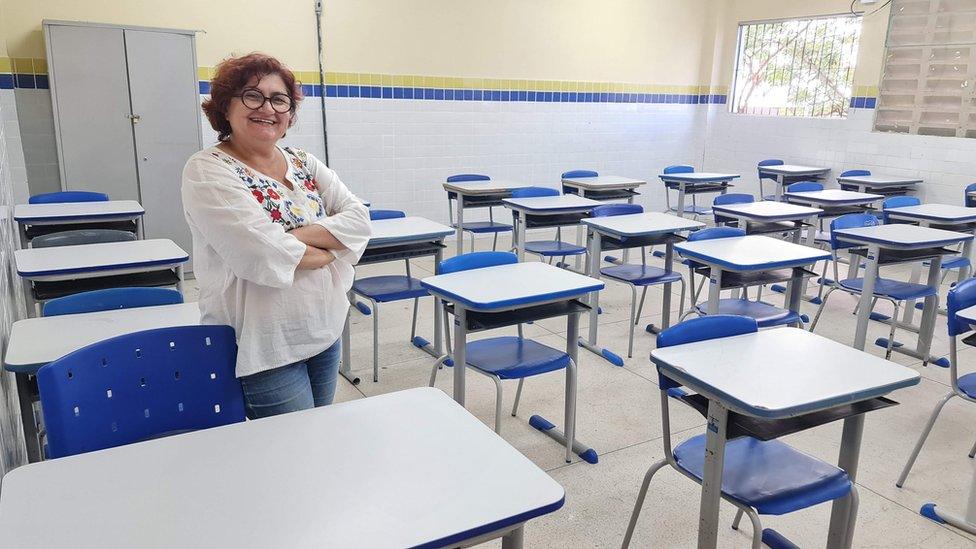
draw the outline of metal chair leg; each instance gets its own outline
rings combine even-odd
[[[475,234],[474,232],[470,232],[471,246],[471,252],[477,251],[475,249]]]
[[[761,549],[762,545],[762,538],[763,528],[757,513],[750,508],[742,509],[739,510],[744,510],[750,519],[753,529],[753,537],[751,549]]]
[[[971,459],[972,458],[976,457],[976,443],[974,443],[974,444],[968,455]]]
[[[636,311],[637,293],[636,286],[630,285],[632,291],[631,312],[629,331],[628,358],[632,358],[633,347],[636,319]]]
[[[911,454],[896,483],[896,487],[902,487],[920,452],[934,424],[946,403],[954,397],[957,396],[955,392],[950,392],[938,402],[919,438]]]
[[[514,402],[511,414],[513,418],[517,415],[517,411],[519,404],[524,382],[525,378],[520,378],[518,384]]]
[[[379,325],[379,308],[376,302],[371,300],[373,311],[373,382],[378,382],[378,353]]]
[[[900,306],[898,302],[894,302],[894,310],[891,319],[888,339],[886,349],[885,359],[890,360],[893,348],[894,348],[894,337],[897,324],[896,320],[899,316]]]
[[[648,287],[644,285],[642,292],[639,304],[636,315],[634,319],[634,323],[636,324],[641,315],[645,300]],[[682,294],[682,301],[684,296]]]
[[[448,357],[448,355],[443,355],[437,359],[433,365],[431,373],[429,380],[429,387],[434,387],[438,370],[440,369],[443,363]]]
[[[824,295],[813,320],[811,323],[809,331],[814,332],[817,324],[822,313],[832,292],[837,288],[832,286]]]
[[[850,498],[849,515],[847,522],[847,528],[846,537],[844,545],[844,549],[849,549],[852,547],[853,535],[854,534],[859,504],[859,495],[855,485],[852,482],[851,487],[851,491],[848,496]]]
[[[496,391],[494,430],[497,434],[501,435],[501,423],[502,409],[501,411],[503,397],[503,393],[501,381],[497,376],[491,375],[487,377],[491,378],[495,385]]]
[[[492,251],[497,251],[498,233],[497,231],[493,233],[494,237],[493,235]]]
[[[738,530],[739,524],[744,514],[744,510],[741,508],[739,508],[731,526],[733,530]]]
[[[412,342],[416,336],[416,329],[418,317],[418,312],[419,298],[413,298],[413,309],[411,329],[411,334],[410,338]]]
[[[637,497],[621,548],[626,549],[629,547],[635,528],[638,519],[651,481],[656,472],[669,463],[666,458],[655,463],[647,470]]]

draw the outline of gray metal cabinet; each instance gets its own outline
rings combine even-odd
[[[66,190],[80,189],[104,192],[114,199],[138,200],[146,210],[143,228],[147,238],[170,238],[186,250],[191,250],[191,238],[182,211],[180,188],[182,168],[189,156],[202,148],[200,125],[201,120],[194,37],[194,31],[146,28],[44,20],[44,28],[62,188]]]

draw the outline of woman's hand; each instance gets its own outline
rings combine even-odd
[[[306,245],[324,250],[347,250],[346,246],[341,243],[328,229],[320,225],[314,224],[307,225],[287,231]]]
[[[305,253],[295,269],[300,270],[311,270],[321,268],[331,263],[336,259],[334,254],[328,250],[322,249],[311,245],[307,245]]]

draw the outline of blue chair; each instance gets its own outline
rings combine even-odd
[[[822,183],[811,181],[804,181],[793,183],[787,186],[787,192],[812,192],[823,191],[824,187]]]
[[[739,193],[730,193],[727,194],[716,196],[713,202],[713,206],[718,205],[722,205],[748,203],[753,203],[755,200],[751,194]],[[714,222],[716,226],[723,225],[727,225],[738,222],[736,219],[721,216],[713,212],[714,216]]]
[[[919,198],[912,196],[893,196],[885,199],[882,204],[882,220],[884,224],[901,223],[912,223],[914,222],[896,221],[891,220],[885,211],[894,208],[916,206],[921,204],[921,200]]]
[[[571,179],[593,177],[598,177],[598,172],[590,170],[572,170],[561,173],[561,179],[566,179],[573,178]],[[562,189],[564,194],[577,194],[577,189],[575,188],[563,185]]]
[[[697,206],[697,194],[712,193],[718,192],[724,194],[727,188],[732,185],[708,185],[686,186],[685,193],[686,197],[690,196],[693,204],[684,206],[685,213],[690,213],[696,219],[700,216],[706,216],[712,213],[709,208]],[[670,201],[670,190],[680,192],[678,183],[672,182],[664,181],[665,188],[666,208],[665,213],[673,212],[677,212],[676,207],[672,208]],[[672,165],[664,168],[663,175],[689,173],[694,173],[694,167],[686,165]]]
[[[788,325],[803,327],[804,318],[796,311],[781,308],[758,299],[754,301],[749,299],[747,294],[748,286],[741,286],[742,297],[721,298],[719,302],[718,315],[730,315],[745,316],[754,319],[760,328],[765,328]],[[682,315],[682,320],[693,313],[702,316],[708,315],[708,303],[698,304],[697,300],[702,288],[709,284],[708,267],[703,264],[689,260],[689,276],[694,290],[690,309]],[[745,230],[740,228],[726,227],[714,227],[693,232],[689,236],[687,241],[694,241],[745,236]],[[702,275],[703,281],[695,290],[695,273]]]
[[[137,237],[133,232],[111,229],[78,229],[39,235],[30,241],[31,248],[44,248],[99,243],[136,241]]]
[[[964,191],[964,205],[967,207],[976,207],[976,196],[970,196],[970,192],[976,192],[976,183],[972,183],[967,186]]]
[[[569,383],[576,384],[576,365],[567,353],[520,336],[493,337],[468,342],[465,348],[467,366],[492,380],[496,388],[494,431],[500,434],[503,396],[501,380],[519,380],[511,415],[516,416],[525,378],[566,369]],[[509,252],[474,252],[447,259],[440,263],[439,273],[444,274],[518,263],[517,256]],[[429,386],[434,387],[438,370],[442,363],[446,364],[447,354],[436,361],[432,369]],[[572,440],[567,440],[567,460],[572,450]],[[449,328],[448,314],[444,314],[445,329]],[[444,303],[445,310],[449,313],[449,303]]]
[[[133,333],[92,344],[40,368],[37,378],[47,435],[47,457],[55,458],[119,446],[159,437],[240,422],[245,419],[245,406],[240,383],[235,376],[236,347],[234,330],[228,326],[207,325],[174,327]]]
[[[763,180],[766,179],[770,180],[774,186],[777,184],[777,179],[775,175],[768,174],[764,174],[761,168],[768,166],[777,166],[784,165],[784,161],[779,159],[768,159],[762,160],[757,164],[758,179],[760,191],[760,196],[765,200],[775,200],[775,194],[766,195],[763,190]]]
[[[758,515],[782,515],[845,497],[851,497],[849,521],[855,521],[858,503],[857,491],[846,472],[833,465],[801,452],[778,440],[763,441],[748,435],[728,440],[725,449],[721,497],[739,510],[731,526],[736,530],[743,514],[748,515],[753,527],[753,548],[761,547],[764,530]],[[703,478],[706,434],[696,435],[672,449],[669,413],[669,396],[680,399],[688,395],[678,383],[658,371],[665,457],[651,466],[645,474],[622,546],[629,546],[650,482],[658,470],[668,465],[700,484]],[[759,327],[753,319],[740,316],[718,315],[688,320],[662,331],[656,340],[659,348],[755,333]]]
[[[132,287],[130,288],[117,288],[89,291],[50,300],[43,305],[43,316],[54,316],[111,310],[175,304],[180,304],[184,302],[182,294],[178,291],[173,289],[146,287]]]
[[[969,278],[959,283],[947,293],[948,334],[950,338],[950,364],[949,362],[951,391],[942,398],[936,405],[896,483],[896,487],[902,487],[916,460],[927,438],[943,408],[951,399],[958,396],[965,401],[976,403],[976,373],[959,375],[958,337],[973,331],[973,326],[969,322],[958,317],[957,312],[976,305],[976,278]],[[976,444],[969,453],[970,458],[976,457]],[[931,518],[927,513],[924,506],[921,513]],[[963,340],[968,345],[974,344]]]
[[[430,295],[428,291],[421,286],[419,279],[412,277],[409,259],[404,259],[405,275],[383,275],[357,279],[353,283],[351,290],[353,294],[363,297],[371,303],[372,308],[356,302],[356,307],[365,314],[372,314],[373,318],[373,381],[378,383],[379,339],[379,312],[378,304],[413,299],[413,307],[410,341],[413,345],[422,348],[429,343],[416,335],[419,299]],[[397,210],[370,210],[370,220],[404,218],[405,212]]]
[[[487,205],[489,221],[467,221],[463,222],[462,231],[471,234],[471,241],[472,251],[475,251],[475,234],[493,234],[493,239],[492,251],[497,248],[498,233],[509,232],[513,231],[513,226],[509,224],[495,222],[493,218],[493,205]],[[447,177],[446,181],[449,183],[456,182],[489,181],[490,177],[486,175],[476,174],[458,174]],[[448,192],[449,217],[452,221],[452,226],[456,228],[457,224],[453,222],[454,218],[452,207],[452,200],[457,199],[456,193]],[[479,207],[476,202],[467,204],[465,209]]]
[[[870,170],[856,169],[851,170],[847,170],[841,173],[840,176],[841,178],[846,177],[857,177],[870,176],[871,174]],[[841,183],[840,186],[841,190],[857,191],[857,187],[853,185]]]
[[[603,277],[626,284],[630,287],[632,294],[628,354],[628,358],[632,357],[635,327],[638,321],[645,301],[648,286],[679,283],[681,288],[679,303],[684,303],[686,288],[683,277],[678,273],[647,265],[646,248],[640,247],[642,264],[623,264],[603,268],[599,271]],[[640,213],[644,211],[640,205],[632,204],[610,204],[596,207],[592,212],[592,217],[604,217]],[[637,307],[637,287],[642,287],[641,298]],[[626,238],[620,244],[626,247]]]
[[[833,219],[830,224],[831,232],[829,244],[831,252],[834,278],[826,292],[810,327],[810,332],[814,330],[831,294],[838,289],[858,298],[862,293],[864,278],[857,275],[858,269],[854,268],[854,278],[841,279],[839,275],[839,250],[855,248],[859,245],[842,242],[836,237],[835,230],[874,226],[880,223],[873,214],[859,213],[857,214],[847,214]],[[921,299],[930,296],[937,296],[938,289],[924,284],[904,282],[881,277],[879,272],[874,288],[872,306],[880,299],[891,302],[894,308],[892,319],[897,319],[901,303]],[[886,348],[886,359],[890,357],[894,343],[894,338],[897,322],[891,322],[888,340],[878,339],[875,343]],[[860,264],[860,259],[852,254],[851,263]]]
[[[550,263],[557,257],[584,255],[587,251],[585,247],[561,241],[561,227],[557,227],[556,240],[525,241],[523,248],[527,252],[545,258],[549,258]],[[512,198],[525,198],[555,196],[559,196],[560,192],[556,189],[541,187],[527,187],[512,190]],[[519,212],[513,212],[517,219]]]
[[[109,201],[108,195],[100,192],[84,191],[63,191],[57,192],[39,194],[29,197],[29,204],[36,204],[69,203],[80,202],[94,202]]]

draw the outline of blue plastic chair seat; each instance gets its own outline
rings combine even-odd
[[[971,398],[976,398],[976,373],[971,373],[959,377],[957,381],[959,389]]]
[[[911,283],[882,278],[878,278],[875,285],[874,294],[891,298],[897,300],[913,300],[923,298],[937,294],[937,289],[923,284]],[[843,279],[839,283],[842,288],[859,293],[863,290],[864,278]]]
[[[496,375],[502,379],[518,379],[563,369],[570,364],[570,356],[564,352],[528,339],[508,336],[485,339],[471,342],[466,345],[466,361],[469,365],[482,371]]]
[[[970,261],[968,258],[959,256],[951,256],[953,257],[944,258],[941,264],[941,269],[945,269],[947,270],[961,268],[965,268],[970,266]],[[930,265],[929,260],[922,263],[926,266]]]
[[[758,327],[763,328],[792,324],[799,324],[800,318],[798,313],[781,308],[762,301],[754,301],[736,298],[725,298],[719,300],[719,314],[744,316],[752,318],[756,321]],[[703,315],[707,314],[707,303],[697,305],[698,312]]]
[[[386,275],[360,279],[356,280],[352,287],[353,292],[371,299],[377,302],[388,302],[425,297],[429,295],[428,291],[422,287],[418,279],[400,275]]]
[[[743,437],[726,442],[722,483],[722,492],[738,501],[755,509],[761,515],[782,515],[845,496],[850,492],[851,483],[845,471],[794,449],[778,440],[762,441],[749,437]],[[699,435],[684,442],[675,448],[674,457],[679,467],[701,481],[703,475],[706,435]]]
[[[462,224],[463,230],[478,234],[493,233],[508,232],[513,230],[513,225],[489,221],[485,221],[483,222],[466,222]],[[452,224],[452,226],[456,228],[458,224]]]
[[[643,265],[628,264],[608,267],[600,269],[601,274],[610,278],[627,282],[639,286],[677,282],[681,281],[681,275],[673,271],[669,272],[657,267]]]
[[[530,241],[525,244],[525,251],[544,256],[556,256],[579,255],[586,253],[586,248],[560,241]]]

